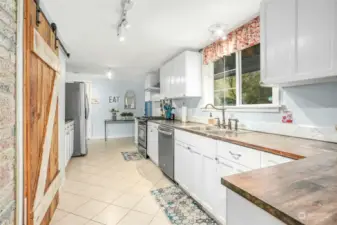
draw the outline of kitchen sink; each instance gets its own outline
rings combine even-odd
[[[220,128],[213,126],[200,126],[196,127],[188,127],[188,129],[196,131],[210,131],[217,130]]]
[[[212,130],[207,132],[207,133],[215,135],[224,136],[230,134],[238,134],[250,132],[246,130],[236,130],[238,131],[234,130],[223,129],[219,129],[217,130]]]

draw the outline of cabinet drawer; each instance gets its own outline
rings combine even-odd
[[[246,167],[253,169],[257,169],[261,167],[261,152],[256,150],[244,147],[238,145],[232,144],[226,142],[218,141],[217,155],[223,158],[240,164]]]
[[[152,122],[148,122],[148,127],[151,126],[153,128],[158,128],[159,126],[160,125]]]
[[[197,152],[210,157],[214,158],[216,155],[216,141],[210,138],[207,138],[200,135],[193,134],[188,132],[182,131],[175,129],[175,139],[188,145],[191,147],[195,147],[195,148]]]
[[[261,152],[261,162],[262,168],[267,167],[274,166],[280,164],[286,163],[288,162],[292,162],[293,160],[289,158],[284,157],[272,154],[264,152]]]

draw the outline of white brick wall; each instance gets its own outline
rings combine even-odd
[[[0,224],[10,225],[14,224],[15,206],[15,127],[15,78],[16,44],[16,0],[0,0]]]

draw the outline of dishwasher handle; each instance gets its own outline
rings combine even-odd
[[[159,128],[158,127],[158,132],[165,135],[172,136],[173,134],[173,132],[169,132],[162,130]]]

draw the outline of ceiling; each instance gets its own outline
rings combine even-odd
[[[109,68],[113,68],[117,76],[139,76],[151,71],[156,71],[163,63],[184,50],[198,50],[210,44],[208,26],[220,22],[226,24],[232,29],[249,20],[258,13],[261,0],[135,0],[136,4],[127,16],[132,27],[126,34],[126,41],[122,43],[118,41],[116,34],[116,28],[120,15],[120,0],[42,0],[43,7],[51,21],[57,24],[59,33],[71,56],[68,62],[68,71],[102,74]]]

